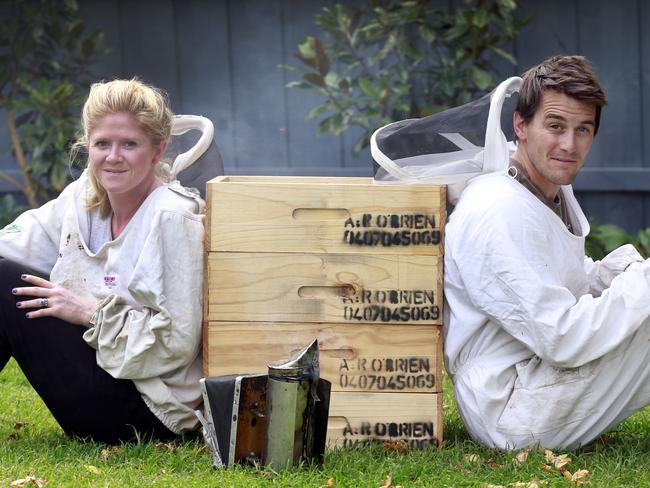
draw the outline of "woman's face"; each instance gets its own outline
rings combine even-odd
[[[148,136],[140,129],[133,114],[121,112],[107,115],[101,118],[94,129],[90,132],[89,143],[89,156],[91,169],[99,182],[106,191],[113,207],[116,202],[129,203],[140,203],[157,185],[154,168],[159,161],[166,146],[165,140],[157,145],[152,144]]]

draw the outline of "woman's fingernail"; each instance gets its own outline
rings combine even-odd
[[[23,307],[22,306],[22,304],[23,303],[20,302],[16,303],[16,307],[19,308]]]
[[[30,317],[30,313],[26,313],[25,317],[29,319]]]
[[[12,294],[16,294],[17,292],[17,288],[13,288],[15,289],[12,289]]]
[[[24,279],[28,276],[26,274],[22,274],[21,277],[21,279]]]

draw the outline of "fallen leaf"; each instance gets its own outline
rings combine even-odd
[[[476,454],[465,454],[464,457],[465,461],[466,461],[479,464],[480,462],[481,464],[482,460],[480,456]]]
[[[482,488],[506,488],[502,485],[496,485],[484,483],[479,486]]]
[[[112,455],[118,454],[118,453],[122,452],[122,448],[118,446],[114,446],[109,449],[102,449],[101,453],[100,454],[100,458],[104,461],[105,461]]]
[[[525,449],[521,449],[516,455],[512,462],[515,464],[521,464],[526,462],[530,452],[530,449],[526,448]]]
[[[326,484],[321,486],[320,488],[332,488],[334,485],[334,480],[333,478],[329,478]]]
[[[547,472],[548,472],[552,471],[552,467],[549,465],[545,464],[541,464],[540,467],[541,470]]]
[[[14,480],[9,486],[16,487],[23,487],[29,485],[35,485],[40,488],[49,482],[45,479],[39,479],[33,476],[27,476],[26,478]]]
[[[177,449],[176,443],[172,442],[165,443],[161,442],[155,443],[155,447],[159,449],[166,449],[171,452],[175,452]]]
[[[381,484],[380,488],[401,488],[401,486],[399,485],[393,485],[392,482],[392,478],[389,474],[385,480],[384,480],[382,486]]]
[[[561,468],[566,466],[571,462],[571,458],[566,454],[562,454],[564,455],[557,456],[553,461],[554,466],[558,469],[562,469]]]
[[[391,488],[392,486],[392,477],[389,475],[383,482],[384,484],[379,487],[381,488]]]
[[[551,450],[545,450],[545,459],[553,465],[556,469],[560,470],[571,462],[571,458],[566,454],[559,455],[555,455]]]
[[[566,479],[572,480],[572,474],[569,470],[565,468],[565,469],[560,470],[560,471]]]
[[[87,471],[94,474],[100,474],[101,472],[101,471],[98,467],[91,465],[87,465],[86,468]]]
[[[29,423],[27,422],[16,422],[14,425],[14,430],[19,430],[28,427]]]
[[[488,459],[486,463],[490,468],[495,469],[501,469],[502,467],[502,465],[498,464],[491,458],[489,459]]]
[[[587,478],[589,475],[589,471],[584,469],[579,469],[581,470],[576,471],[571,478],[571,481],[575,483],[577,485],[581,485],[587,482]]]
[[[395,441],[389,441],[383,442],[384,449],[387,451],[394,451],[399,453],[404,454],[408,452],[408,445],[404,439],[400,439]]]

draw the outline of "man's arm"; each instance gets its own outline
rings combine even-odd
[[[611,252],[600,261],[594,261],[589,257],[585,257],[584,263],[584,267],[590,283],[590,291],[593,295],[598,296],[607,288],[609,287],[613,279],[628,268],[630,264],[637,262],[643,262],[643,258],[637,250],[631,244],[627,244],[618,248]]]
[[[610,352],[643,325],[650,315],[650,265],[642,264],[616,276],[599,297],[589,293],[589,280],[584,271],[584,249],[580,238],[568,235],[552,224],[551,217],[546,218],[536,205],[518,201],[516,205],[502,194],[493,198],[481,198],[465,210],[456,229],[451,251],[469,296],[475,308],[489,317],[538,356],[560,367],[577,367]]]

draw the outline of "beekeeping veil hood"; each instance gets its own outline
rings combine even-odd
[[[194,115],[175,115],[173,121],[170,142],[163,159],[171,162],[171,173],[172,179],[178,179],[183,187],[196,188],[204,199],[205,197],[206,181],[224,174],[223,160],[214,140],[214,127],[211,121],[206,117]]]
[[[504,81],[489,94],[470,103],[419,119],[408,119],[389,124],[375,131],[371,138],[370,145],[375,168],[374,180],[379,183],[394,183],[411,184],[422,183],[448,185],[448,200],[454,205],[469,179],[484,173],[507,171],[510,154],[514,149],[513,138],[512,116],[516,103],[516,97],[510,97],[520,89],[522,80],[517,76]]]

